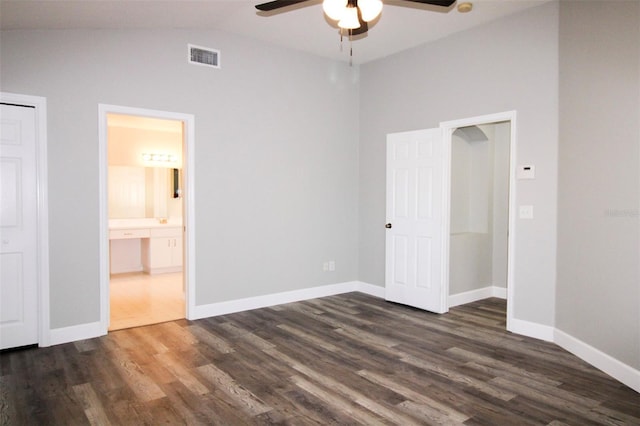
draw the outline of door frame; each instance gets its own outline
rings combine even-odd
[[[514,303],[516,291],[516,282],[514,277],[516,229],[516,172],[515,168],[516,160],[516,119],[517,115],[516,110],[456,120],[441,122],[439,127],[443,129],[443,164],[444,168],[443,191],[443,233],[443,288],[444,294],[449,295],[450,237],[451,179],[451,149],[453,132],[460,127],[489,124],[510,121],[510,149],[509,172],[509,193],[507,275],[507,319],[506,329],[511,332],[514,318]]]
[[[100,239],[100,317],[101,331],[107,335],[110,317],[109,281],[110,283],[109,259],[108,194],[107,190],[108,174],[108,153],[107,114],[112,113],[181,121],[184,127],[183,140],[183,181],[185,197],[183,222],[184,234],[184,266],[183,275],[185,290],[185,315],[187,319],[191,319],[195,310],[195,239],[194,174],[195,120],[194,115],[189,114],[106,104],[98,104],[99,147],[99,215]]]
[[[49,258],[49,232],[48,209],[48,179],[47,134],[47,105],[45,97],[27,95],[4,92],[0,92],[0,102],[10,104],[35,108],[36,156],[37,226],[37,244],[36,255],[38,306],[38,343],[40,347],[50,346],[50,301]]]

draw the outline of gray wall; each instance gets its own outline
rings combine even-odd
[[[560,9],[560,111],[558,247],[558,270],[556,327],[561,330],[635,368],[640,368],[640,297],[639,254],[640,134],[640,2],[577,2],[562,1]]]
[[[507,284],[508,256],[509,200],[509,175],[510,169],[509,165],[510,157],[510,125],[507,121],[492,126],[494,131],[494,159],[495,163],[493,179],[493,197],[492,262],[492,282],[493,286],[505,288]]]
[[[358,68],[222,33],[199,31],[4,31],[1,38],[0,86],[3,91],[47,97],[48,121],[51,327],[57,328],[99,321],[98,103],[102,103],[195,114],[196,138],[195,154],[196,276],[198,305],[357,279],[357,216]],[[187,64],[187,43],[222,49],[222,69],[216,70]],[[336,272],[322,272],[322,263],[329,260],[336,260]]]
[[[385,156],[385,137],[387,133],[435,127],[441,122],[517,109],[517,163],[536,165],[537,178],[533,181],[518,181],[517,186],[517,204],[534,204],[535,220],[518,220],[514,272],[517,289],[514,311],[516,318],[551,326],[555,316],[556,243],[558,87],[558,3],[549,3],[468,31],[361,66],[360,109],[360,249],[359,269],[360,281],[384,286]]]

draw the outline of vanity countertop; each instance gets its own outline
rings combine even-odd
[[[167,223],[161,223],[160,219],[154,218],[137,218],[133,219],[109,219],[109,230],[145,229],[160,228],[173,228],[182,226],[182,219],[176,218],[167,219]]]

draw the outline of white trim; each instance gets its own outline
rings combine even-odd
[[[492,293],[491,297],[494,297],[502,299],[507,299],[507,288],[505,287],[492,286]]]
[[[554,331],[554,342],[563,348],[614,378],[629,387],[640,393],[640,371],[616,359],[580,340],[556,328]]]
[[[37,209],[37,264],[38,318],[38,345],[42,347],[50,346],[50,315],[49,248],[48,193],[47,118],[47,103],[45,97],[33,96],[4,92],[0,92],[0,102],[35,107],[36,131],[36,161]]]
[[[441,224],[441,263],[440,268],[441,272],[440,313],[446,313],[449,311],[450,275],[450,243],[451,195],[451,159],[452,135],[455,128],[445,128],[441,122],[440,127],[442,130],[441,138],[442,154],[442,163],[443,177],[442,181]]]
[[[443,205],[446,209],[443,223],[444,237],[447,241],[446,246],[443,250],[443,278],[447,276],[443,286],[446,295],[449,291],[448,272],[449,268],[449,246],[450,226],[449,222],[450,210],[450,194],[451,140],[453,132],[456,128],[474,125],[479,125],[510,121],[510,149],[509,182],[509,218],[507,276],[507,330],[514,331],[515,311],[515,296],[517,289],[514,273],[514,268],[516,256],[515,246],[516,234],[516,181],[515,170],[517,158],[516,121],[517,115],[516,110],[450,121],[441,122],[440,126],[443,130],[443,161],[445,168],[444,191],[443,195],[445,199]]]
[[[506,299],[506,287],[488,286],[483,288],[482,288],[460,293],[449,295],[448,300],[449,307],[453,307],[477,301],[492,297],[498,297],[496,298]]]
[[[98,337],[105,334],[102,331],[102,325],[100,321],[96,322],[54,329],[50,330],[50,344],[53,345],[68,343]]]
[[[512,321],[512,328],[508,330],[513,333],[550,342],[554,342],[554,327],[523,320],[513,318]]]
[[[340,283],[284,292],[228,301],[196,306],[191,319],[197,319],[239,312],[306,300],[357,291],[360,287],[360,283],[355,281]]]
[[[100,323],[103,334],[107,334],[109,323],[109,251],[108,228],[107,178],[108,166],[107,114],[112,113],[132,115],[182,121],[184,126],[183,159],[184,192],[186,195],[184,209],[185,215],[184,219],[185,231],[184,257],[186,260],[184,269],[186,314],[186,319],[194,319],[196,286],[195,279],[195,199],[194,195],[195,159],[194,149],[195,145],[195,117],[191,114],[187,114],[131,107],[102,104],[98,104],[99,141],[99,200],[100,210],[99,215],[100,237]]]
[[[358,281],[356,291],[378,298],[385,299],[385,287]]]

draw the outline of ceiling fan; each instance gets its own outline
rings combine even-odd
[[[375,19],[380,15],[383,4],[381,0],[323,0],[323,9],[328,18],[337,22],[342,34],[342,30],[346,30],[348,35],[352,36],[368,32],[368,23]],[[310,0],[276,0],[260,4],[255,6],[258,10],[267,12],[305,2]],[[401,0],[403,1],[445,7],[451,6],[456,0]]]

